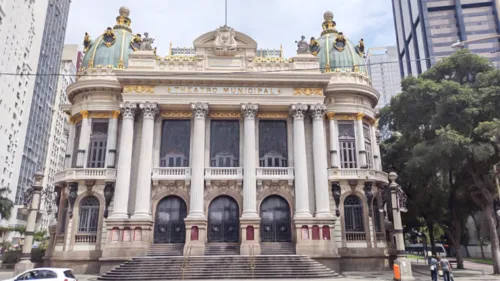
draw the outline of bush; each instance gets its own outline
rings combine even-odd
[[[5,264],[14,264],[20,261],[21,255],[22,252],[19,250],[14,251],[4,252],[2,256],[2,263]],[[45,255],[45,250],[43,249],[33,249],[31,253],[31,262],[36,263],[43,263],[43,258]]]
[[[31,253],[31,262],[36,263],[43,263],[43,258],[45,255],[45,251],[44,249],[40,249],[36,248],[38,249],[33,249]]]

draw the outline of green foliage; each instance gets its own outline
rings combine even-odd
[[[400,176],[399,181],[409,196],[407,220],[406,224],[412,227],[420,227],[438,225],[447,235],[453,244],[460,245],[465,233],[465,220],[470,213],[478,209],[492,208],[493,198],[497,198],[491,171],[492,165],[500,160],[500,72],[492,68],[488,60],[472,54],[467,50],[462,50],[440,62],[419,77],[410,77],[402,80],[402,93],[392,99],[390,104],[381,111],[380,125],[398,133],[380,145],[386,170],[395,170]]]
[[[5,264],[14,264],[20,261],[21,256],[22,252],[21,250],[17,250],[15,251],[8,251],[3,253],[2,258],[2,263]],[[43,258],[45,255],[45,249],[33,249],[31,253],[31,261],[34,263],[43,263]]]
[[[7,188],[3,187],[1,188],[0,189],[0,215],[2,218],[9,219],[11,215],[12,209],[14,206],[14,202],[5,196],[11,191]]]

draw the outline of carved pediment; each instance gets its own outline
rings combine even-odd
[[[234,47],[240,49],[257,49],[257,42],[247,35],[243,33],[237,31],[227,26],[222,26],[214,31],[208,32],[195,39],[193,43],[195,48],[215,48],[222,47],[222,49],[230,49]]]

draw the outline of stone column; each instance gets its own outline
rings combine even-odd
[[[358,152],[358,167],[366,169],[367,167],[367,162],[364,138],[363,121],[364,113],[358,112],[356,115],[356,132],[357,130],[356,139],[356,144]]]
[[[109,121],[108,131],[107,142],[107,149],[108,151],[106,159],[107,164],[106,165],[107,168],[115,168],[116,164],[116,148],[118,129],[118,118],[121,112],[116,110],[112,112],[112,117]]]
[[[372,142],[374,157],[373,155],[374,161],[374,169],[377,170],[382,170],[381,157],[381,155],[379,143],[379,133],[375,123],[371,128],[372,136]]]
[[[161,154],[160,156],[161,150],[162,128],[162,119],[163,118],[159,117],[155,120],[154,129],[155,134],[154,139],[154,154],[153,158],[154,168],[160,167],[160,160]]]
[[[42,186],[44,176],[43,172],[37,172],[35,175],[35,181],[34,185],[30,188],[30,192],[31,198],[27,207],[29,212],[26,226],[25,237],[24,243],[21,256],[21,261],[15,265],[15,275],[19,274],[27,270],[34,268],[34,264],[30,261],[31,257],[31,253],[34,233],[35,231],[37,214],[38,214],[40,206],[41,192],[43,188],[43,184]]]
[[[69,131],[68,135],[66,151],[65,160],[65,169],[70,169],[72,164],[72,161],[73,157],[77,157],[77,155],[72,155],[74,149],[75,135],[75,129],[76,131],[75,125],[74,118],[70,116],[68,122]]]
[[[258,108],[257,104],[247,103],[249,104],[242,104],[241,107],[244,118],[244,161],[243,200],[244,198],[243,207],[243,211],[242,218],[258,218],[256,203],[257,192],[256,191],[256,148],[255,125],[255,118]]]
[[[139,164],[136,195],[135,208],[133,219],[145,219],[152,220],[151,211],[151,184],[153,153],[154,127],[155,116],[159,113],[158,104],[146,102],[139,105],[143,115],[143,120],[141,138],[141,143]]]
[[[82,122],[81,126],[79,142],[79,146],[77,155],[77,159],[76,168],[84,168],[86,165],[86,151],[88,150],[90,135],[89,137],[90,131],[90,122],[88,118],[89,117],[89,113],[87,110],[83,110],[79,112],[82,116]]]
[[[314,169],[315,194],[316,208],[315,217],[332,217],[329,204],[328,179],[328,175],[327,154],[325,137],[324,118],[326,111],[326,105],[317,103],[319,104],[310,106],[310,112],[313,119],[313,147]]]
[[[334,119],[335,113],[333,112],[328,112],[327,115],[329,122],[329,130],[330,156],[331,168],[339,168],[340,166],[340,162],[338,132],[338,127],[336,122]]]
[[[311,217],[309,206],[308,181],[307,169],[306,154],[305,132],[304,123],[304,116],[308,108],[307,105],[299,104],[291,105],[290,110],[294,119],[293,130],[294,128],[293,137],[293,144],[295,179],[295,213],[294,215],[296,218]]]
[[[190,199],[190,208],[188,218],[193,219],[204,219],[205,216],[203,208],[204,204],[204,179],[205,157],[205,119],[208,113],[208,104],[199,102],[191,105],[193,111],[194,121],[194,130],[192,156],[192,165],[191,163],[192,173]]]
[[[121,104],[122,118],[122,122],[120,144],[120,156],[118,160],[117,171],[117,175],[114,198],[113,211],[110,218],[120,219],[124,219],[128,218],[128,205],[130,185],[130,178],[133,146],[134,130],[134,119],[138,104],[126,102]]]

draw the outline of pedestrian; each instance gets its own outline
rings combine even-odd
[[[431,275],[431,280],[433,281],[437,281],[438,279],[438,262],[435,256],[434,257],[430,251],[428,254],[428,258],[429,257],[428,263],[430,267]]]
[[[452,270],[451,269],[451,265],[449,261],[448,261],[445,256],[444,258],[442,258],[440,262],[442,270],[443,270],[443,275],[444,281],[451,281],[450,279],[450,275]]]

